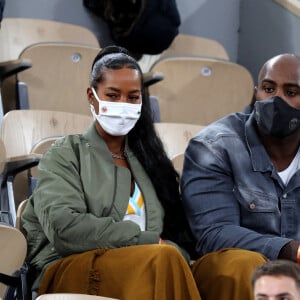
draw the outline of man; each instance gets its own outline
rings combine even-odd
[[[254,292],[254,300],[278,300],[282,299],[295,300],[300,300],[300,266],[290,261],[286,260],[277,260],[273,261],[270,261],[257,268],[254,272],[252,276],[252,285]]]
[[[283,54],[274,57],[266,62],[259,73],[254,109],[252,114],[234,113],[209,125],[191,140],[186,151],[182,179],[182,189],[184,206],[193,232],[197,240],[196,249],[200,257],[193,266],[193,272],[203,299],[242,300],[252,299],[250,278],[254,268],[265,262],[266,258],[273,260],[280,258],[296,261],[300,243],[300,151],[300,58],[291,54]]]

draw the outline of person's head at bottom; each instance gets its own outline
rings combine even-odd
[[[257,268],[254,272],[252,276],[252,283],[254,295],[254,300],[300,300],[300,266],[294,262],[286,260],[275,260],[273,261],[269,261],[262,265]]]

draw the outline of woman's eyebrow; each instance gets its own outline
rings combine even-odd
[[[104,89],[109,89],[117,92],[121,92],[119,91],[121,90],[115,87],[107,87]]]
[[[119,88],[113,87],[107,87],[104,89],[108,90],[107,89],[117,92],[120,92],[121,90]],[[139,89],[133,89],[135,90],[130,90],[129,93],[139,93],[142,91]]]
[[[140,93],[142,91],[139,89],[134,89],[136,90],[131,90],[130,93]]]

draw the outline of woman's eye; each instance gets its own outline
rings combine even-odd
[[[106,97],[113,100],[117,100],[119,97],[119,95],[115,94],[106,94]]]
[[[140,100],[140,96],[138,95],[134,96],[129,96],[129,100],[132,102],[135,102]]]

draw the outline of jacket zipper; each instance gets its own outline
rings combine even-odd
[[[110,208],[108,212],[107,216],[110,216],[114,205],[116,195],[117,183],[117,166],[114,166],[114,185],[113,198],[112,198],[113,200]],[[116,210],[120,218],[121,218],[121,217],[118,211]]]

